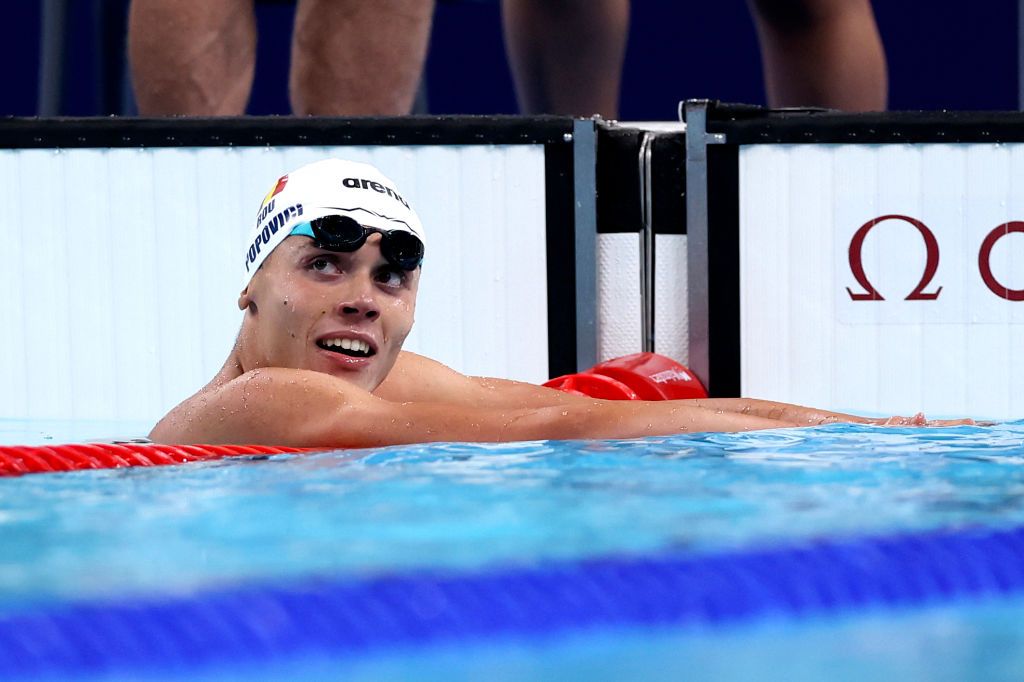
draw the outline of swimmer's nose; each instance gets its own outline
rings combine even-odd
[[[340,303],[339,310],[343,317],[372,320],[379,316],[380,312],[378,307],[371,297],[365,296],[362,296]]]
[[[371,293],[369,288],[358,287],[357,290],[351,291],[349,295],[339,303],[337,309],[341,316],[350,319],[357,320],[372,320],[378,317],[380,313],[380,309]]]
[[[376,301],[376,288],[373,283],[373,274],[371,268],[366,268],[364,277],[362,276],[363,270],[359,270],[359,274],[348,279],[344,289],[345,293],[337,309],[341,316],[353,321],[372,320],[380,316],[380,309]],[[380,238],[380,234],[371,234],[364,245],[359,251],[364,253],[369,261],[373,260],[367,249],[367,245],[372,243],[379,249],[376,245]]]

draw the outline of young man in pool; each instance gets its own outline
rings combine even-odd
[[[412,326],[424,248],[424,230],[417,215],[391,181],[372,166],[335,159],[309,164],[281,178],[263,201],[246,252],[244,286],[237,303],[245,315],[237,340],[222,369],[205,387],[173,409],[149,434],[153,441],[175,443],[261,443],[281,445],[363,447],[433,441],[508,441],[541,439],[618,438],[706,431],[736,431],[821,424],[836,421],[868,422],[873,420],[747,398],[655,402],[594,400],[524,383],[465,376],[439,363],[400,349]]]

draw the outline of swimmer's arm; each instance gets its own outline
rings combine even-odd
[[[434,360],[409,352],[402,352],[392,372],[375,393],[380,397],[397,402],[439,402],[455,405],[499,408],[540,407],[591,404],[596,400],[532,384],[493,378],[466,376]],[[927,421],[923,415],[871,418],[785,403],[749,398],[721,398],[679,401],[683,404],[702,407],[711,411],[720,411],[782,421],[800,426],[819,425],[839,422],[865,424],[910,426],[943,426],[975,423],[969,419]]]
[[[374,403],[365,405],[368,423],[390,425],[374,437],[386,437],[392,443],[443,441],[493,442],[531,440],[627,438],[711,431],[732,432],[791,427],[794,423],[742,414],[709,410],[701,407],[668,402],[612,401],[590,401],[558,406],[505,408],[456,406],[434,403],[411,403],[397,404],[373,398]],[[384,445],[372,440],[365,445]]]
[[[312,445],[345,444],[354,447],[369,447],[398,444],[440,441],[494,442],[532,440],[626,438],[708,431],[744,431],[795,426],[790,422],[734,413],[709,410],[698,406],[667,402],[659,403],[632,401],[585,401],[568,405],[508,408],[480,407],[427,402],[395,403],[367,394],[364,399],[339,409],[333,417],[314,421],[318,426],[308,439]],[[353,430],[352,423],[364,424],[363,428]]]
[[[376,394],[394,400],[433,401],[474,406],[507,407],[543,407],[591,403],[595,400],[536,385],[494,378],[465,376],[438,362],[412,353],[402,352],[392,374]],[[701,406],[713,411],[722,411],[784,421],[806,426],[838,422],[857,423],[884,423],[886,420],[872,420],[857,416],[771,401],[741,398],[688,400],[684,404]]]
[[[699,399],[686,401],[706,408],[792,422],[802,426],[829,424],[838,422],[849,423],[881,423],[885,420],[871,419],[853,415],[823,410],[791,404],[750,398],[720,398],[716,399]]]
[[[541,407],[586,404],[593,403],[594,399],[527,383],[486,377],[469,377],[431,359],[403,351],[392,373],[377,392],[379,396],[394,400],[443,402],[458,405],[485,407]],[[720,411],[788,422],[805,426],[838,422],[857,423],[881,423],[885,421],[766,400],[740,398],[688,400],[684,404],[704,407],[712,411]]]
[[[394,402],[380,398],[328,375],[300,370],[264,369],[241,376],[206,397],[206,403],[156,427],[150,437],[159,442],[259,443],[301,447],[367,447],[448,440],[482,442],[552,439],[621,438],[708,431],[742,431],[793,426],[788,422],[729,412],[721,412],[678,402],[646,403],[634,401],[584,401],[570,405],[508,408],[478,407],[429,402]]]
[[[570,394],[553,389],[522,382],[486,377],[477,377],[464,375],[437,361],[409,352],[402,352],[391,373],[374,394],[385,399],[400,402],[435,402],[480,407],[543,407],[576,404],[592,403],[593,399]]]
[[[722,410],[793,422],[802,426],[807,426],[837,423],[852,423],[885,426],[951,426],[976,424],[975,420],[968,418],[956,419],[928,420],[922,412],[909,417],[897,416],[871,418],[790,404],[757,399],[740,398],[736,399],[702,399],[689,401],[710,409]]]

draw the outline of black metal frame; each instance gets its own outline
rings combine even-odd
[[[687,207],[690,236],[689,281],[690,365],[715,397],[739,396],[740,390],[739,233],[739,151],[742,146],[755,144],[948,143],[1024,142],[1024,114],[1017,112],[887,112],[856,114],[826,110],[772,110],[761,107],[692,100],[680,106],[687,125]]]
[[[1018,112],[964,112],[942,111],[886,112],[856,114],[829,110],[812,109],[772,110],[761,107],[708,103],[707,133],[724,135],[726,145],[739,145],[773,143],[797,144],[816,143],[973,143],[1024,142],[1024,117]]]
[[[581,253],[576,246],[594,242],[595,227],[593,168],[578,179],[577,163],[594,163],[594,122],[563,117],[415,117],[354,119],[277,117],[148,119],[144,118],[9,118],[0,120],[0,148],[56,148],[224,146],[423,145],[544,145],[545,156],[548,347],[549,371],[552,376],[574,372],[594,362],[587,350],[595,348],[595,296],[594,253]]]
[[[567,117],[459,116],[426,116],[349,118],[254,116],[210,118],[195,117],[139,118],[134,117],[80,118],[0,118],[0,148],[165,147],[206,146],[403,145],[537,144],[562,146],[572,142],[573,119]]]
[[[626,124],[597,122],[597,233],[633,233],[642,230],[643,218],[642,193],[637,161],[643,141],[645,130]],[[658,132],[653,136],[651,156],[653,166],[651,193],[654,206],[650,216],[655,234],[686,234],[685,181],[684,165],[685,159],[685,134],[681,132]]]

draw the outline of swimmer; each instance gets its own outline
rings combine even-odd
[[[245,245],[243,288],[237,302],[244,315],[239,335],[223,367],[207,385],[173,409],[151,430],[150,439],[166,443],[243,443],[306,447],[367,447],[435,441],[506,441],[547,439],[620,438],[708,431],[737,431],[815,425],[834,422],[883,423],[877,420],[754,399],[711,399],[657,402],[596,400],[520,382],[465,376],[437,362],[401,349],[413,323],[426,239],[421,221],[397,187],[374,166],[331,158],[310,164],[279,179],[261,202],[253,235]],[[918,415],[900,422],[925,424]]]

